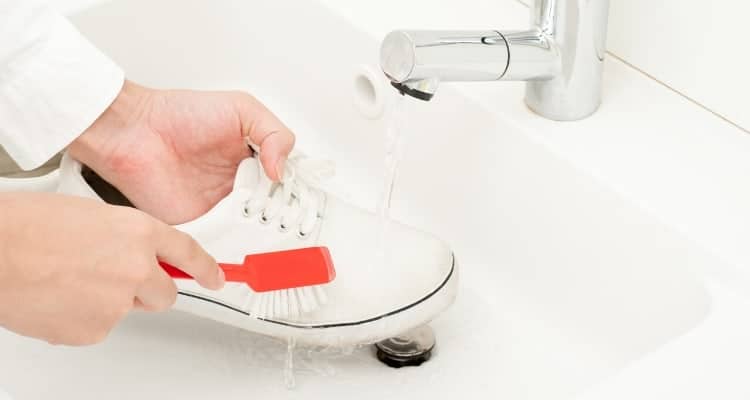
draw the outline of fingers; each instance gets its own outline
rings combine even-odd
[[[268,135],[260,144],[260,160],[267,175],[273,180],[278,181],[282,179],[287,158],[294,145],[294,135],[290,132],[275,131]]]
[[[168,309],[174,304],[177,294],[177,288],[174,282],[158,264],[154,262],[152,271],[148,278],[141,285],[136,293],[134,304],[137,307],[149,311],[163,311]]]
[[[236,102],[242,126],[242,133],[254,144],[260,149],[260,161],[268,177],[276,182],[282,178],[284,165],[289,154],[294,146],[295,140],[294,134],[269,110],[260,102],[252,96],[246,93],[237,93]]]
[[[190,236],[173,228],[168,225],[159,223],[156,236],[157,252],[157,257],[161,260],[173,265],[193,277],[200,285],[210,289],[222,289],[225,279],[223,271],[219,268],[215,260]]]

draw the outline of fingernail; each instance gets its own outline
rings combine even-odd
[[[279,181],[283,179],[283,175],[287,158],[286,156],[282,156],[277,162],[275,168],[277,176]]]
[[[222,289],[225,283],[225,274],[222,268],[218,267],[217,278],[218,285],[217,289]]]

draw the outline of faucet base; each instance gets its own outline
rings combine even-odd
[[[597,110],[601,102],[601,91],[603,63],[606,51],[606,35],[609,0],[570,1],[536,0],[532,8],[532,15],[534,25],[539,27],[540,33],[557,52],[559,59],[559,70],[548,80],[528,80],[526,91],[526,104],[534,111],[540,115],[553,120],[564,121],[578,120],[587,117]]]

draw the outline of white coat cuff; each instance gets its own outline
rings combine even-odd
[[[1,68],[0,75],[0,143],[21,168],[28,170],[38,167],[68,145],[95,121],[113,101],[121,90],[124,80],[123,71],[111,60],[80,34],[66,18],[58,16],[52,19],[48,34],[38,40],[26,51]]]

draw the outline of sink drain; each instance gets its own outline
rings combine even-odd
[[[399,336],[381,341],[375,344],[377,358],[382,362],[387,365],[394,368],[399,368],[407,366],[418,366],[430,359],[435,345],[435,336],[430,326],[424,325]]]

